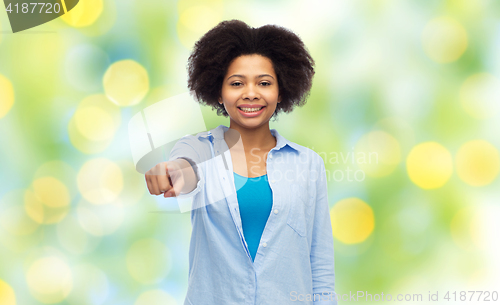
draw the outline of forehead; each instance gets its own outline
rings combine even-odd
[[[250,55],[243,55],[236,58],[232,61],[228,68],[228,75],[235,74],[242,74],[255,75],[265,73],[269,74],[274,75],[275,73],[272,62],[269,58],[255,54]]]

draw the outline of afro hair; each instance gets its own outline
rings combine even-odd
[[[221,22],[209,31],[196,42],[193,50],[188,60],[188,88],[195,93],[196,98],[201,104],[208,105],[217,110],[217,115],[229,116],[224,107],[217,101],[221,95],[223,80],[230,64],[234,59],[242,55],[258,54],[270,59],[278,79],[278,84],[281,101],[274,112],[273,117],[282,112],[291,112],[294,107],[304,105],[310,93],[314,73],[314,61],[301,39],[293,32],[285,28],[275,25],[267,25],[257,28],[250,27],[242,21],[233,19]]]

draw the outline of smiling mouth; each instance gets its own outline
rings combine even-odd
[[[258,108],[251,107],[253,108],[245,107],[236,107],[246,113],[258,112],[259,111],[265,107],[266,106],[263,106]]]

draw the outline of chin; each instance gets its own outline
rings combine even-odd
[[[269,121],[269,119],[265,120],[259,119],[260,120],[254,119],[242,118],[238,118],[238,120],[234,120],[233,118],[234,123],[235,123],[240,126],[245,128],[250,129],[256,128],[261,126]]]

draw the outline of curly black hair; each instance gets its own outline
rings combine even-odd
[[[242,21],[233,19],[220,22],[219,24],[210,30],[195,43],[194,49],[188,59],[188,88],[193,91],[199,103],[210,106],[217,111],[217,115],[229,116],[224,107],[217,101],[221,95],[223,80],[230,64],[234,59],[242,55],[258,54],[270,59],[278,79],[279,93],[281,97],[281,102],[277,104],[273,117],[282,111],[288,113],[296,106],[301,106],[305,104],[311,90],[314,73],[314,61],[301,39],[293,32],[285,28],[275,25],[267,25],[256,28],[251,27]]]

